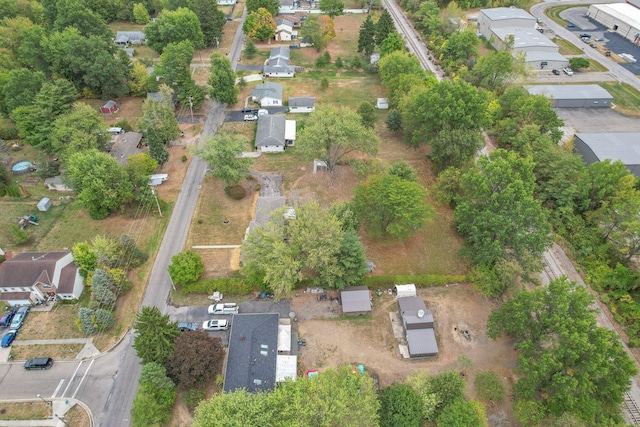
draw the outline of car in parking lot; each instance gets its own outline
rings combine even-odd
[[[591,34],[587,33],[581,33],[580,36],[582,38],[591,38]]]
[[[256,121],[258,120],[258,116],[256,115],[250,114],[246,114],[248,115],[244,115],[244,121]]]
[[[604,41],[604,37],[598,37],[594,39],[597,43],[598,42]]]
[[[249,113],[254,114],[258,112],[258,109],[249,107],[245,107],[240,111],[243,113]]]
[[[596,43],[592,43],[591,42],[590,47],[595,48],[597,48],[597,44]]]
[[[590,44],[591,39],[586,37],[582,37],[581,39],[583,42],[588,44],[589,42]]]
[[[560,75],[560,71],[556,69],[553,69],[552,72],[554,75]]]
[[[16,309],[8,309],[0,319],[0,327],[8,327],[10,324],[16,312]]]
[[[225,319],[214,319],[206,321],[203,324],[203,329],[209,331],[214,331],[227,330],[229,327],[229,321]]]
[[[24,367],[27,370],[42,370],[51,368],[53,364],[53,359],[45,357],[40,358],[36,358],[30,359],[25,362]]]
[[[12,343],[15,339],[17,334],[17,330],[11,330],[3,337],[1,343],[0,341],[0,345],[3,349],[4,348],[10,347]]]
[[[569,76],[572,76],[573,74],[573,72],[571,68],[567,67],[565,67],[564,69],[563,67],[563,72]]]
[[[15,330],[19,330],[22,325],[30,309],[30,307],[26,306],[25,306],[18,308],[18,309],[13,318],[10,324],[10,329]]]
[[[197,329],[198,325],[196,324],[198,323],[190,322],[179,322],[178,324],[178,328],[181,332],[198,330]]]
[[[567,28],[576,28],[576,25],[572,23],[568,23],[567,26]]]

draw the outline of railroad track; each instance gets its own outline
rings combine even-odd
[[[631,424],[636,426],[640,426],[640,409],[638,405],[629,393],[627,392],[624,399],[624,408],[629,416],[629,420]]]
[[[428,59],[426,47],[414,29],[412,24],[406,16],[401,11],[395,0],[383,0],[384,7],[388,10],[394,21],[397,29],[399,33],[404,35],[405,43],[406,47],[418,58],[423,68],[432,72],[438,80],[442,80],[442,78],[438,73],[436,68],[433,63]]]
[[[543,253],[543,264],[544,262],[543,274],[547,276],[549,281],[557,279],[564,275],[563,268],[559,263],[556,258],[551,252],[552,248],[548,250]]]

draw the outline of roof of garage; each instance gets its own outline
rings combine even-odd
[[[527,86],[525,87],[530,94],[535,95],[543,95],[548,98],[552,98],[556,100],[563,99],[608,99],[612,100],[613,96],[606,90],[597,84],[588,84],[584,85],[539,85]]]
[[[344,288],[341,292],[342,309],[344,313],[347,313],[371,311],[371,299],[369,289],[365,286],[356,286]]]
[[[574,135],[590,148],[600,161],[607,159],[614,161],[618,160],[622,161],[625,165],[635,165],[640,164],[640,133],[578,133]]]

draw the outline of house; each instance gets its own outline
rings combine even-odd
[[[607,90],[596,84],[588,84],[586,85],[534,85],[525,87],[530,94],[535,95],[543,95],[551,101],[554,108],[610,108],[613,97]]]
[[[283,96],[283,85],[279,83],[267,82],[265,83],[256,85],[256,87],[252,90],[251,94],[253,102],[259,102],[261,107],[274,106],[282,106]]]
[[[290,56],[290,51],[288,46],[279,46],[271,50],[269,58],[263,68],[263,75],[266,77],[295,77],[295,67],[289,64]]]
[[[300,0],[280,0],[280,6],[279,4],[278,14],[291,14],[295,13],[295,10],[299,8],[300,4]]]
[[[276,28],[275,41],[289,41],[293,40],[297,38],[297,31],[294,31],[294,23],[290,20],[283,18],[279,18],[281,19],[276,20]]]
[[[223,6],[234,5],[237,3],[237,0],[218,0],[217,3],[219,6]]]
[[[502,49],[508,44],[512,45],[512,56],[524,55],[526,64],[533,69],[556,68],[562,68],[568,66],[568,60],[559,53],[559,47],[548,38],[539,32],[536,18],[531,15],[523,9],[507,7],[481,9],[478,16],[478,33],[492,44],[495,49]]]
[[[117,112],[118,111],[118,107],[116,102],[112,100],[110,100],[102,106],[100,108],[101,113],[107,115],[113,114]]]
[[[577,133],[574,137],[574,152],[580,154],[585,164],[588,165],[608,159],[613,162],[617,161],[621,161],[630,172],[636,176],[640,176],[640,133]]]
[[[71,251],[61,252],[42,252],[22,253],[8,259],[0,265],[0,299],[13,306],[18,305],[30,305],[38,301],[58,297],[64,299],[79,299],[84,288],[83,280],[79,273],[79,267],[74,263]]]
[[[401,297],[397,298],[399,312],[401,318],[407,344],[409,358],[419,358],[435,356],[438,354],[438,348],[435,336],[434,325],[434,319],[431,311],[427,309],[421,297],[417,296]]]
[[[286,116],[282,114],[270,115],[260,116],[258,120],[255,145],[258,150],[264,153],[284,152],[286,145],[285,138]]]
[[[263,314],[237,314],[233,316],[230,335],[223,389],[226,392],[232,392],[239,389],[244,389],[252,393],[264,391],[270,391],[274,389],[276,381],[278,333],[279,315],[275,313],[265,313]]]
[[[144,32],[140,31],[117,31],[114,41],[115,44],[122,47],[125,47],[131,44],[136,45],[140,45],[145,44],[146,38]]]
[[[315,97],[290,97],[288,101],[289,111],[291,113],[312,113],[315,109]]]
[[[141,146],[142,134],[135,132],[127,132],[118,136],[108,152],[123,166],[127,165],[128,157],[133,154],[137,154],[142,152]]]
[[[74,190],[70,187],[69,187],[63,183],[60,175],[48,178],[45,179],[44,184],[47,189],[53,191],[70,192]]]
[[[347,287],[341,290],[340,297],[341,295],[342,310],[344,314],[363,314],[370,313],[372,309],[371,295],[369,289],[365,286],[350,286],[352,287]]]

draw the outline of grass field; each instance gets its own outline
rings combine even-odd
[[[33,402],[28,402],[24,403],[20,402],[0,402],[0,420],[44,420],[53,417],[51,406],[44,402],[40,401],[35,401]]]
[[[592,72],[604,72],[608,70],[605,66],[600,63],[599,62],[592,59],[588,59],[590,66],[583,71]]]
[[[74,359],[78,353],[84,346],[84,344],[58,344],[54,345],[31,345],[19,346],[13,345],[11,348],[11,355],[12,359],[21,361],[37,357],[41,357],[45,354],[49,357],[57,360],[60,359]]]
[[[544,13],[555,22],[565,27],[568,23],[567,21],[560,17],[560,13],[565,10],[578,6],[574,5],[564,5],[562,6],[558,6],[552,7],[545,9]]]
[[[559,53],[562,55],[579,55],[584,54],[582,50],[570,42],[565,39],[557,37],[555,37],[551,40],[559,46]]]
[[[640,92],[634,88],[624,83],[608,82],[599,82],[598,84],[608,91],[614,97],[613,101],[616,111],[629,116],[640,117]]]

